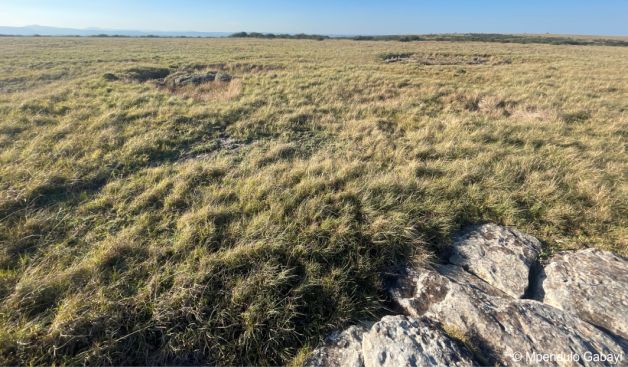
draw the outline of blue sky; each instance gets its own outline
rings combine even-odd
[[[335,34],[396,34],[462,32],[539,33],[628,35],[628,0],[544,0],[476,0],[451,0],[429,1],[391,0],[385,1],[363,0],[313,0],[309,1],[289,0],[182,0],[176,1],[150,0],[0,0],[0,25],[8,26],[41,25],[78,28],[95,27],[113,29],[180,31],[246,31]]]

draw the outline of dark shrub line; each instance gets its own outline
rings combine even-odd
[[[615,46],[628,46],[628,41],[613,39],[606,39],[602,38],[594,39],[583,39],[567,37],[536,35],[487,34],[481,33],[453,34],[402,35],[381,35],[367,36],[363,35],[355,36],[332,36],[301,34],[279,34],[251,32],[239,32],[228,36],[234,38],[251,38],[274,39],[313,39],[317,40],[336,39],[349,39],[359,41],[398,41],[402,42],[425,41],[475,42],[485,42],[535,44],[566,45],[592,45]]]

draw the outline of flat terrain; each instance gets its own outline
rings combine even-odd
[[[545,256],[562,249],[597,247],[628,255],[627,133],[628,129],[628,47],[479,43],[323,40],[0,38],[0,355],[0,364],[281,364],[297,361],[331,330],[386,313],[385,275],[403,263],[436,260],[447,248],[451,234],[465,224],[487,221],[514,226],[543,240]],[[165,88],[153,79],[166,67],[170,73],[228,72],[235,79],[178,89]]]

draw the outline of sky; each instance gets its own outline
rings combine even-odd
[[[484,33],[540,33],[606,35],[628,35],[628,0],[440,0],[436,1],[384,0],[309,0],[177,0],[0,0],[0,26],[17,26],[36,25],[76,28],[94,28],[131,30],[228,32],[247,31],[282,33],[306,33],[348,35],[451,33],[479,32]]]

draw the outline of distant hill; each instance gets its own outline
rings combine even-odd
[[[435,34],[413,35],[392,35],[370,36],[360,36],[350,37],[354,40],[365,41],[399,41],[403,42],[422,41],[472,42],[486,42],[509,43],[567,45],[592,45],[615,46],[628,46],[628,41],[625,37],[601,36],[562,35],[542,34],[510,34],[488,33],[460,33],[456,34]]]
[[[249,33],[245,32],[240,32],[229,35],[230,37],[239,38],[288,39],[313,39],[317,40],[336,39],[350,39],[358,41],[398,41],[402,42],[423,41],[473,42],[486,42],[536,44],[567,45],[594,45],[617,46],[628,46],[628,40],[624,37],[590,36],[566,35],[554,35],[546,34],[542,35],[530,34],[506,34],[476,33],[454,34],[435,34],[413,35],[368,35],[344,36],[340,35],[334,36],[326,35],[304,34],[278,34],[253,32]]]
[[[184,31],[149,31],[127,30],[121,30],[90,28],[82,29],[53,27],[34,25],[17,27],[0,26],[0,35],[31,36],[35,35],[48,36],[115,36],[138,37],[154,36],[165,37],[224,37],[230,35],[230,32],[206,32]]]
[[[348,39],[360,41],[399,41],[403,42],[424,41],[473,42],[519,43],[528,44],[579,45],[628,46],[628,38],[617,36],[591,36],[569,35],[539,34],[458,33],[454,34],[391,35],[340,35],[294,34],[282,34],[251,32],[207,32],[185,31],[156,31],[120,30],[93,28],[79,29],[31,25],[22,27],[16,27],[0,26],[0,36],[76,36],[93,37],[97,36],[108,37],[219,37],[281,39],[312,39],[316,40],[339,39]]]

